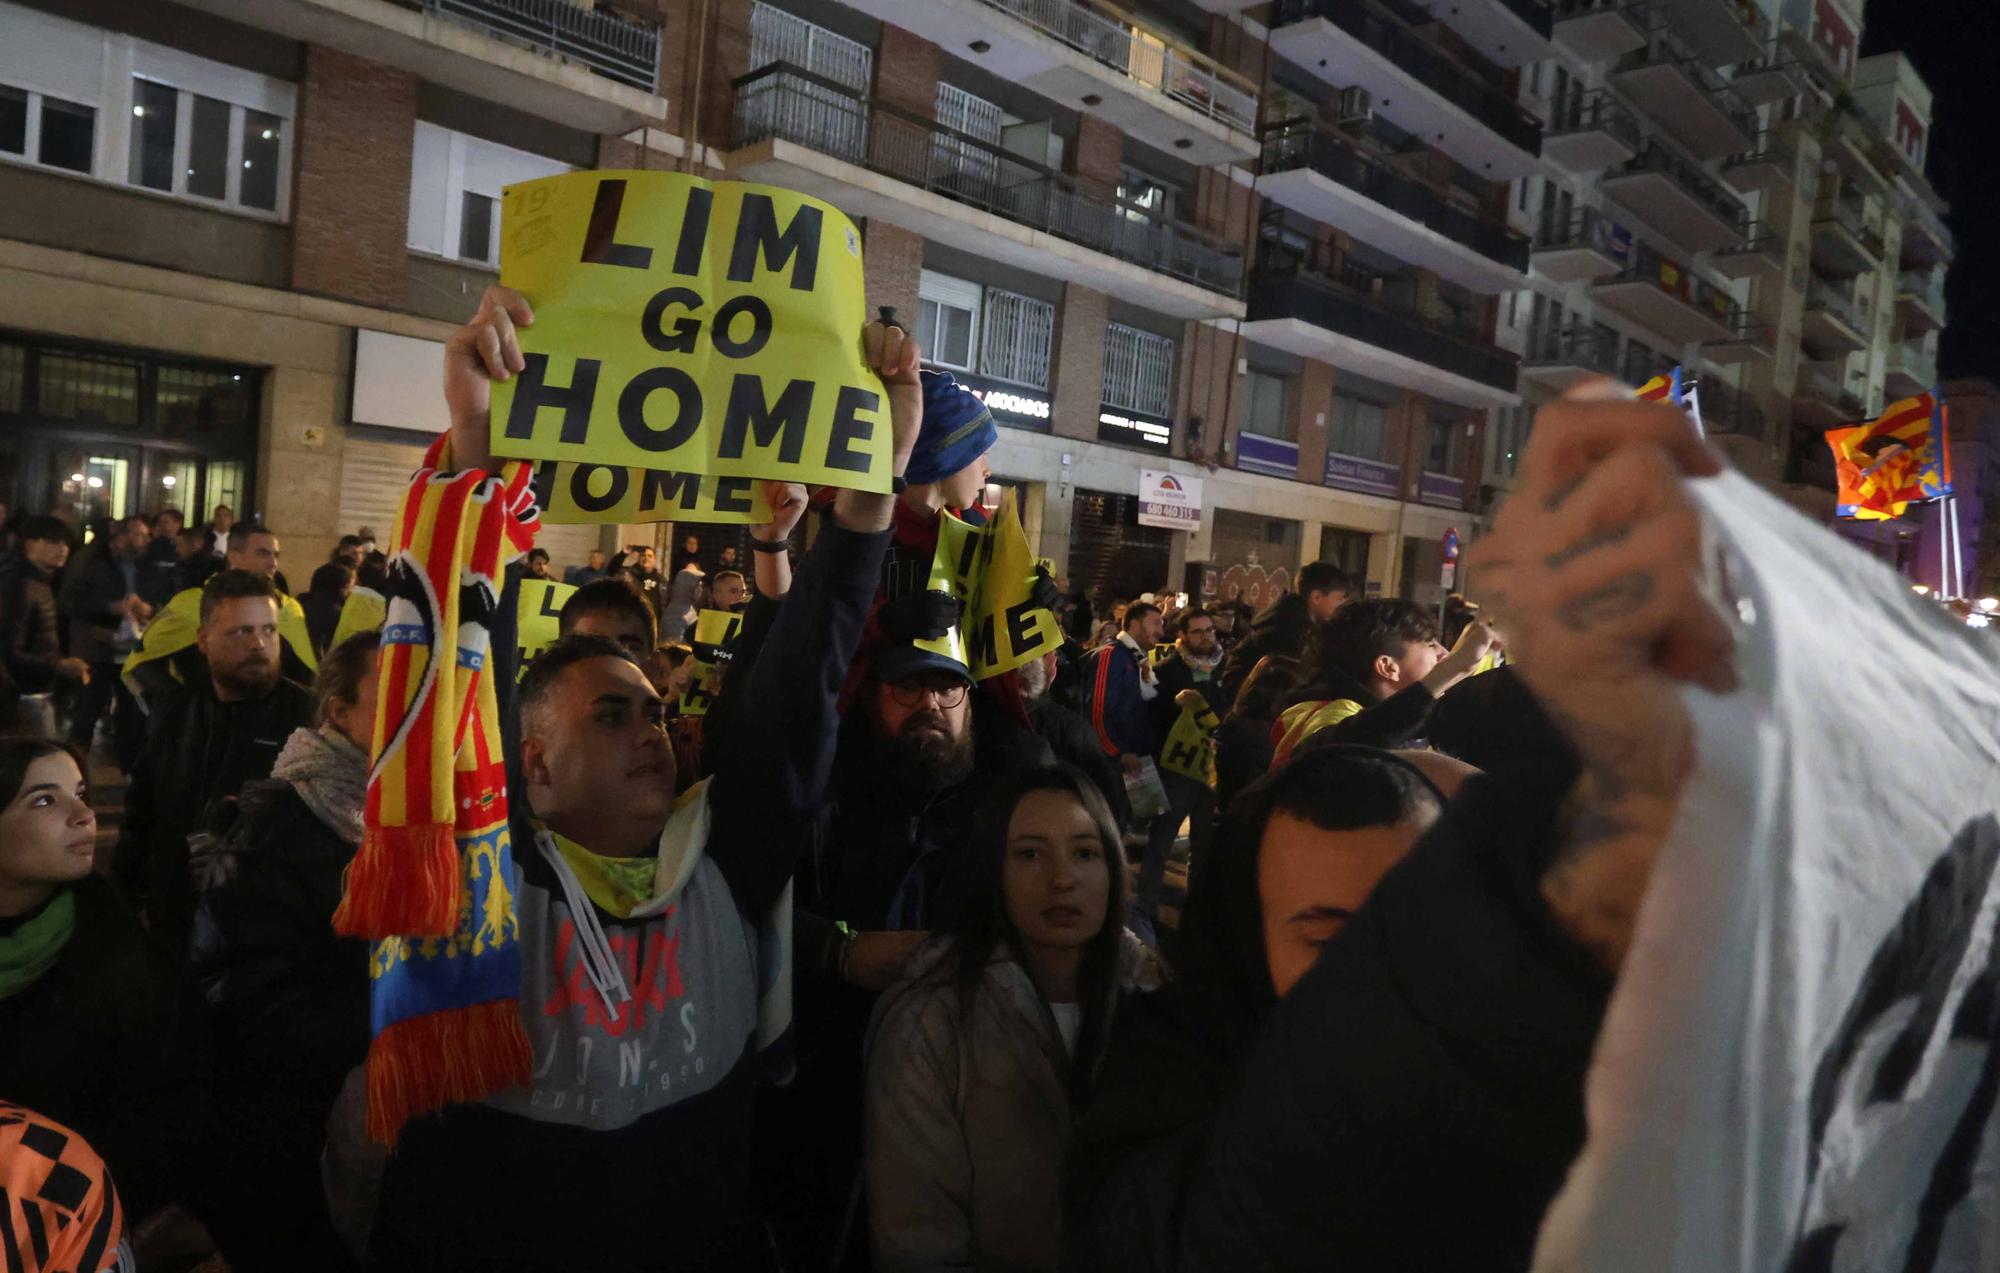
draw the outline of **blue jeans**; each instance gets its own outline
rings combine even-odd
[[[1168,800],[1168,812],[1153,819],[1149,829],[1147,848],[1141,866],[1133,910],[1155,919],[1164,883],[1166,865],[1182,823],[1191,819],[1190,842],[1191,857],[1201,852],[1207,845],[1215,812],[1214,791],[1206,785],[1162,768],[1160,775]]]

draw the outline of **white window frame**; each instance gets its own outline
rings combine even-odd
[[[1176,343],[1172,338],[1120,324],[1108,323],[1104,342],[1101,401],[1104,406],[1165,419],[1170,416]]]
[[[982,330],[983,290],[980,284],[924,269],[920,275],[920,338],[929,354],[929,360],[937,366],[958,371],[973,372],[979,362]],[[968,315],[968,335],[965,363],[946,361],[941,341],[935,340],[935,323],[930,330],[922,330],[921,305],[926,300],[935,306],[963,311]]]
[[[1051,379],[1055,305],[1003,289],[987,287],[979,358],[982,375],[1047,392]]]
[[[414,252],[489,269],[498,270],[501,217],[498,205],[504,186],[572,171],[570,164],[479,138],[423,120],[416,121],[411,151],[411,189],[405,245]],[[484,260],[459,254],[465,194],[469,193],[491,198],[496,204],[488,238],[488,255]]]
[[[172,199],[263,220],[288,221],[296,114],[296,84],[0,0],[0,82],[29,93],[26,153],[0,152],[0,162],[86,177],[150,196]],[[173,189],[157,190],[128,180],[135,78],[160,84],[176,90],[176,133]],[[218,200],[185,190],[193,94],[211,98],[231,107],[225,197]],[[51,97],[96,110],[90,170],[87,174],[39,162],[42,101]],[[240,205],[243,124],[248,109],[278,117],[281,131],[273,210]]]

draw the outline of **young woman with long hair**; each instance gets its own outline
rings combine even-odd
[[[1105,1045],[1126,962],[1126,873],[1120,837],[1101,793],[1077,769],[1051,766],[1017,772],[995,792],[969,849],[980,865],[983,896],[959,931],[941,936],[914,957],[911,979],[883,996],[871,1026],[868,1050],[866,1165],[876,1269],[1056,1269],[1060,1262],[1062,1164],[1074,1112],[1088,1096]]]

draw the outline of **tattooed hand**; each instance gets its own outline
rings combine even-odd
[[[1631,401],[1620,386],[1604,381],[1584,385],[1539,413],[1521,467],[1522,483],[1501,510],[1492,532],[1468,556],[1483,602],[1522,677],[1580,754],[1585,774],[1571,800],[1560,849],[1542,879],[1542,893],[1560,923],[1614,972],[1622,960],[1651,869],[1693,762],[1692,727],[1678,692],[1685,681],[1722,693],[1733,686],[1730,630],[1702,593],[1702,526],[1683,479],[1716,474],[1721,466],[1677,409]]]

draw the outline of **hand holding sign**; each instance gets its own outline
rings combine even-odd
[[[505,381],[525,366],[516,328],[533,325],[534,311],[517,291],[496,285],[486,289],[476,315],[449,338],[445,348],[444,391],[451,422],[450,430],[452,462],[460,468],[490,467],[489,428],[492,381]]]
[[[1522,464],[1522,487],[1502,510],[1492,534],[1471,551],[1485,597],[1539,702],[1577,750],[1585,770],[1562,846],[1543,878],[1542,892],[1558,920],[1613,971],[1620,965],[1659,848],[1672,821],[1693,760],[1690,716],[1680,696],[1683,681],[1725,691],[1730,685],[1731,634],[1702,589],[1702,525],[1683,478],[1717,473],[1719,466],[1676,409],[1609,398],[1593,384],[1542,410]]]
[[[802,484],[767,481],[762,484],[762,494],[773,516],[767,523],[752,528],[752,537],[766,543],[783,542],[789,538],[806,511],[808,500],[806,488]]]
[[[922,425],[923,409],[921,381],[918,372],[922,354],[918,342],[899,327],[877,321],[864,328],[863,339],[865,364],[880,377],[889,397],[892,431],[892,474],[900,479],[907,467]],[[849,529],[872,533],[889,529],[892,519],[895,496],[873,494],[853,489],[842,489],[836,500],[836,514],[841,524]]]

